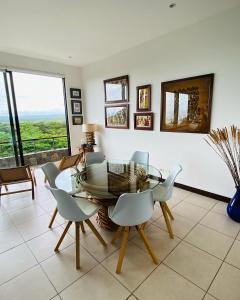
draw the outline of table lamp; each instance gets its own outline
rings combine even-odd
[[[85,132],[86,136],[86,143],[89,145],[95,145],[95,143],[94,132],[97,131],[97,124],[83,124],[82,127],[82,132]]]

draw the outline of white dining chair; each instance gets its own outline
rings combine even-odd
[[[101,163],[105,160],[104,154],[101,152],[87,152],[86,155],[85,159],[86,163],[86,167],[87,166],[92,164]]]
[[[132,154],[131,161],[133,161],[139,164],[148,165],[149,165],[149,154],[148,152],[136,151]]]
[[[80,269],[80,224],[84,222],[88,225],[94,234],[104,247],[108,246],[100,234],[90,220],[90,216],[91,217],[98,212],[100,206],[87,200],[88,199],[78,197],[74,197],[68,194],[64,191],[59,189],[49,188],[57,201],[57,205],[59,213],[64,219],[69,220],[54,250],[57,253],[61,244],[72,223],[75,222],[75,228],[76,250],[76,269]]]
[[[155,255],[143,229],[143,224],[149,220],[152,217],[154,206],[152,191],[148,190],[143,192],[135,193],[126,193],[120,196],[115,206],[109,207],[108,211],[109,217],[113,222],[119,226],[112,240],[112,244],[116,240],[122,231],[124,232],[120,250],[119,257],[116,269],[116,273],[121,273],[122,263],[124,258],[126,246],[128,240],[129,232],[131,226],[135,226],[149,253],[154,263],[157,265],[158,261]]]
[[[50,162],[48,162],[41,167],[43,171],[48,183],[51,188],[57,188],[55,184],[56,177],[60,174],[61,171],[59,169],[54,163]],[[51,218],[49,223],[48,228],[52,228],[52,226],[58,212],[58,208],[56,207]],[[85,231],[83,223],[81,223],[81,229],[84,234],[85,232]]]
[[[173,189],[175,180],[178,174],[182,171],[182,167],[181,165],[177,165],[170,171],[170,175],[167,178],[163,183],[156,186],[153,190],[153,198],[155,202],[159,202],[160,206],[162,210],[165,221],[169,234],[170,238],[174,238],[172,229],[171,224],[169,218],[174,221],[174,218],[166,202],[168,200],[172,197]]]

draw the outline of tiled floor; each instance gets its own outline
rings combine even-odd
[[[115,270],[118,256],[119,240],[114,246],[110,244],[104,249],[92,233],[86,227],[86,235],[81,234],[81,270],[75,271],[74,228],[70,229],[63,243],[59,254],[55,254],[53,249],[64,227],[64,220],[58,216],[51,231],[47,227],[51,214],[55,206],[55,202],[48,190],[44,187],[42,174],[40,170],[36,172],[38,184],[36,192],[36,200],[32,202],[30,193],[25,193],[2,197],[2,205],[0,209],[0,300],[30,299],[39,300],[52,299],[57,300],[62,299],[66,300],[79,299],[90,300],[127,299],[196,300],[200,299],[209,300],[240,300],[240,224],[231,221],[226,214],[226,204],[178,189],[175,189],[169,204],[174,215],[173,228],[175,237],[172,241],[167,233],[163,217],[158,205],[156,205],[153,217],[146,228],[146,232],[158,258],[159,265],[153,264],[135,230],[131,232],[121,275],[116,275]],[[106,241],[110,241],[112,233],[99,229]]]

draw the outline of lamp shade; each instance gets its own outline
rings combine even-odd
[[[82,127],[82,132],[93,132],[97,131],[97,124],[83,124]]]

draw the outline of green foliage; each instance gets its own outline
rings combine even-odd
[[[20,123],[20,128],[24,154],[28,153],[41,151],[60,148],[67,148],[67,137],[60,137],[60,136],[67,136],[66,125],[64,121],[38,121],[32,122],[28,121],[24,121]],[[4,122],[0,122],[0,152],[0,157],[5,157],[13,155],[11,131],[9,124]],[[46,138],[48,139],[36,140],[33,139],[40,139],[42,138]],[[58,137],[60,138],[52,139],[52,137]],[[2,142],[7,142],[7,144],[1,144]]]

